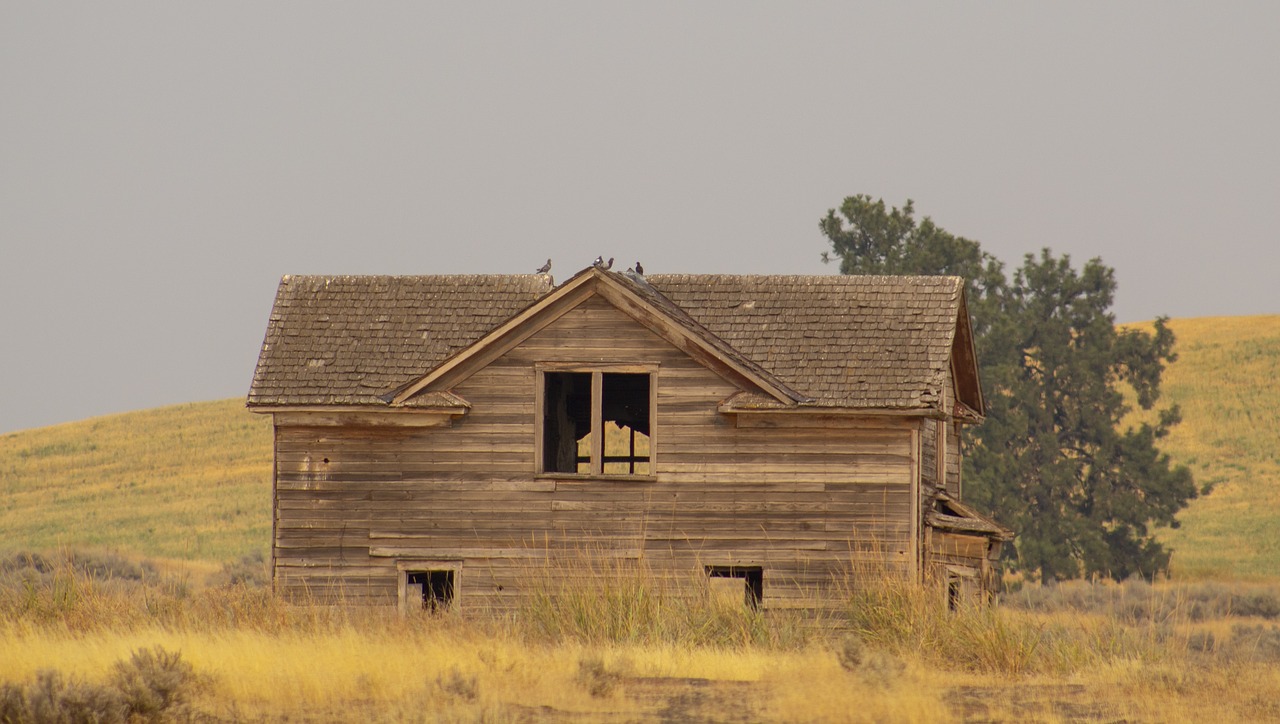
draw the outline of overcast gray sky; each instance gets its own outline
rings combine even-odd
[[[1118,271],[1117,319],[1280,313],[1280,3],[908,3],[580,2],[520,3],[0,2],[0,433],[107,413],[241,395],[247,390],[279,276],[286,273],[524,273],[551,257],[562,279],[601,253],[660,272],[829,273],[817,220],[849,194],[868,193],[898,206],[908,198],[947,230],[975,239],[1010,265],[1045,245],[1082,261],[1098,255]]]

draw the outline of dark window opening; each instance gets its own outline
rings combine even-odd
[[[603,473],[608,474],[649,474],[650,412],[650,374],[604,373],[603,378],[602,408],[604,439]]]
[[[952,611],[956,611],[960,608],[961,592],[961,582],[955,578],[952,578],[947,581],[947,600],[948,610]]]
[[[762,602],[763,594],[763,575],[762,568],[757,566],[706,566],[707,574],[712,581],[713,588],[727,584],[726,588],[732,588],[736,597],[736,591],[741,587],[744,604],[753,610],[758,609]]]
[[[652,473],[650,439],[651,374],[645,373],[549,372],[544,374],[542,472],[618,475],[647,475]],[[592,391],[595,375],[600,375],[598,401]],[[595,445],[593,437],[598,430],[603,439],[601,446]],[[598,462],[594,458],[596,453],[602,457]]]
[[[565,473],[590,472],[589,439],[592,427],[591,404],[591,373],[549,373],[545,374],[543,449],[543,461],[544,471]],[[584,458],[580,451],[583,441],[587,441],[587,454]]]
[[[454,570],[435,570],[431,571],[406,571],[406,604],[411,606],[420,600],[422,609],[434,612],[441,612],[449,609],[454,597]]]

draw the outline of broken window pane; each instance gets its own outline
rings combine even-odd
[[[650,374],[604,373],[603,378],[602,412],[605,442],[603,472],[607,474],[650,474],[650,449]]]

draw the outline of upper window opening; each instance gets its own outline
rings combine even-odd
[[[545,472],[590,473],[589,439],[592,427],[591,383],[592,373],[545,373],[543,456]],[[587,456],[581,455],[584,441],[588,450]]]
[[[544,376],[542,465],[544,472],[614,475],[650,475],[652,471],[651,438],[651,375],[646,373],[572,372],[546,372]]]

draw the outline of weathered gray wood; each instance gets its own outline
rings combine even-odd
[[[678,577],[705,565],[766,565],[765,605],[809,601],[852,565],[918,575],[921,567],[920,479],[959,476],[958,437],[937,434],[934,421],[887,416],[723,414],[717,406],[739,391],[743,373],[720,359],[709,370],[706,350],[695,359],[664,337],[601,298],[562,310],[540,329],[507,328],[517,342],[498,355],[478,357],[441,374],[462,379],[452,390],[471,407],[448,427],[304,424],[303,417],[284,418],[276,433],[276,582],[289,595],[341,596],[354,601],[397,601],[399,559],[451,559],[461,561],[459,599],[477,607],[511,608],[531,589],[530,574],[559,561],[596,557],[645,561],[657,575]],[[539,475],[539,365],[543,369],[650,370],[653,474],[633,477]],[[937,538],[933,538],[924,555],[950,556]]]

